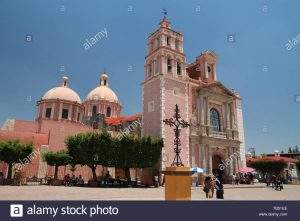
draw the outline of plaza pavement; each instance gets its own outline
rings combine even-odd
[[[76,187],[52,186],[43,186],[0,186],[0,200],[164,200],[164,187],[156,188],[98,188]],[[227,200],[300,200],[300,185],[285,185],[283,191],[276,191],[270,187],[266,188],[264,184],[256,184],[254,185],[238,185],[240,186],[225,185],[224,194],[224,198]],[[207,200],[201,187],[192,187],[192,200]]]

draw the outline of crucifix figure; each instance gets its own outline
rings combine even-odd
[[[180,137],[181,128],[185,128],[189,126],[190,126],[189,123],[182,119],[179,113],[180,112],[177,103],[175,106],[175,112],[173,118],[163,120],[163,122],[171,127],[175,126],[174,130],[175,134],[174,143],[174,148],[175,156],[173,161],[172,166],[184,166],[182,163],[180,156],[181,148],[180,149],[181,144]]]

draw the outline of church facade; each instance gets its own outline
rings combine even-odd
[[[191,63],[187,63],[183,48],[183,35],[179,32],[173,30],[169,21],[165,18],[160,22],[158,30],[148,36],[148,51],[145,60],[145,72],[143,84],[143,120],[142,135],[150,135],[164,138],[164,147],[162,161],[159,169],[164,170],[166,166],[170,166],[173,162],[174,156],[174,133],[172,128],[162,122],[164,119],[173,117],[175,105],[179,106],[181,117],[190,123],[190,127],[181,129],[181,158],[184,165],[192,167],[201,167],[209,174],[221,173],[227,177],[231,174],[237,172],[240,167],[246,166],[245,157],[245,147],[243,121],[240,95],[235,91],[227,88],[217,80],[217,55],[210,51],[205,51],[198,56],[195,61]]]
[[[181,154],[182,163],[186,166],[203,168],[206,174],[221,173],[226,176],[236,172],[241,167],[245,167],[245,148],[241,96],[235,91],[227,88],[217,80],[217,55],[210,51],[206,51],[199,55],[193,63],[187,63],[183,45],[183,35],[179,32],[173,30],[169,21],[165,18],[159,23],[159,28],[148,37],[148,50],[145,60],[145,67],[144,80],[142,84],[142,113],[126,116],[122,116],[122,106],[116,94],[109,86],[107,73],[102,73],[98,86],[91,91],[83,101],[77,93],[70,88],[68,76],[62,77],[60,85],[47,91],[37,103],[37,108],[35,121],[27,121],[15,119],[8,119],[0,131],[0,140],[18,139],[22,142],[33,142],[37,154],[27,163],[22,166],[22,171],[25,177],[35,176],[40,178],[53,175],[54,168],[46,165],[41,156],[44,151],[58,151],[66,148],[64,141],[68,136],[83,132],[93,131],[99,129],[99,119],[103,120],[114,132],[121,133],[136,125],[134,133],[139,136],[148,135],[164,138],[164,145],[161,162],[158,169],[163,170],[172,164],[174,157],[174,130],[163,123],[164,119],[173,117],[175,105],[179,106],[181,118],[189,122],[190,126],[181,130]],[[75,172],[77,176],[81,174],[87,180],[92,176],[90,168],[78,166]],[[67,168],[60,168],[59,173],[60,178],[71,171]],[[7,168],[5,164],[0,162],[0,172],[6,174]],[[97,174],[100,175],[105,168],[98,167]],[[113,176],[118,172],[110,168]]]

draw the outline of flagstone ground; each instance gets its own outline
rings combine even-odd
[[[164,188],[93,188],[71,187],[38,186],[0,186],[0,200],[164,200]],[[267,188],[262,184],[258,184],[254,185],[239,185],[238,187],[230,185],[225,185],[225,192],[224,197],[228,200],[300,200],[300,185],[285,185],[283,191],[276,191],[271,188]],[[201,187],[192,187],[192,200],[206,200],[204,193]]]

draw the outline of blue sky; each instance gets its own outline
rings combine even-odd
[[[73,0],[53,0],[49,1],[33,0],[20,1],[12,0],[1,0],[0,5],[0,121],[1,125],[7,118],[33,119],[35,115],[35,103],[49,89],[57,85],[62,75],[61,65],[70,78],[70,86],[84,99],[88,92],[98,85],[100,73],[105,67],[110,77],[110,85],[117,93],[124,107],[124,115],[141,111],[141,83],[143,79],[143,68],[146,51],[146,39],[149,33],[155,30],[162,16],[162,8],[166,8],[174,29],[184,33],[184,49],[189,63],[204,50],[209,49],[215,51],[219,57],[217,71],[219,80],[228,87],[237,89],[243,97],[244,122],[247,147],[255,147],[258,153],[270,152],[293,145],[299,144],[300,102],[295,102],[295,96],[300,94],[300,44],[295,44],[291,50],[287,50],[286,43],[300,34],[300,1],[294,0],[253,0],[249,1],[231,0],[226,1],[216,0],[181,1],[177,0],[161,1],[154,0],[150,1],[111,1],[91,0],[87,1]],[[84,50],[85,39],[92,37],[106,27],[108,37],[102,39],[88,50]],[[227,37],[230,33],[235,35],[235,43],[227,43]],[[34,37],[30,43],[26,41],[26,34]],[[128,66],[132,66],[132,71],[128,71]]]

